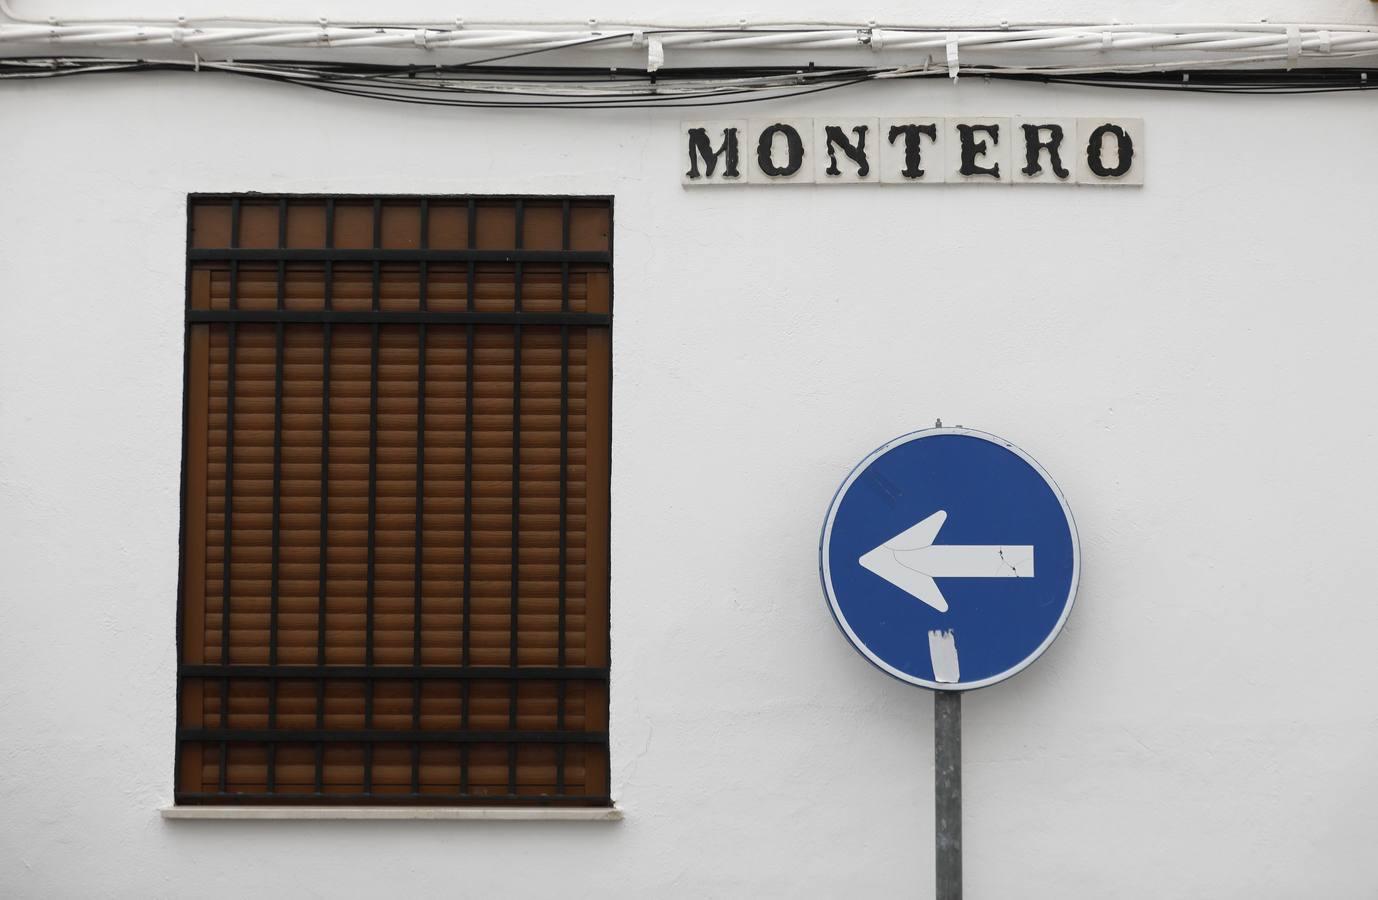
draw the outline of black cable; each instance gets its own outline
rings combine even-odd
[[[435,106],[553,109],[617,109],[725,106],[802,96],[876,80],[907,80],[948,77],[943,70],[898,72],[893,68],[790,66],[669,68],[652,74],[632,70],[585,67],[501,66],[490,63],[527,54],[521,53],[470,63],[431,66],[295,61],[239,61],[237,69],[214,63],[200,64],[207,70],[369,99]],[[1120,89],[1178,91],[1188,93],[1289,95],[1365,91],[1378,84],[1369,69],[1223,70],[1076,73],[1007,72],[973,67],[964,77]],[[135,60],[48,57],[0,60],[0,79],[30,80],[81,75],[189,70],[192,62],[154,62]],[[560,92],[559,85],[610,85],[606,92],[584,95]],[[693,81],[708,83],[660,94],[651,93],[654,87]],[[562,45],[572,47],[626,36],[619,33]],[[493,84],[511,84],[513,92]]]
[[[324,83],[335,85],[351,92],[358,91],[361,86],[370,88],[379,94],[393,92],[397,95],[461,93],[510,97],[517,92],[487,87],[478,87],[445,83],[427,83],[430,79],[399,79],[394,76],[369,75],[362,78],[324,80],[275,77],[275,73],[241,72],[248,75],[260,74],[273,79],[311,87]],[[741,83],[741,79],[724,79],[721,84],[692,92],[679,92],[661,95],[648,95],[642,92],[615,93],[581,96],[551,91],[526,90],[521,92],[522,97],[567,98],[561,105],[584,106],[605,103],[620,98],[639,101],[659,106],[681,99],[728,96],[741,94],[785,91],[789,85]],[[851,69],[825,78],[808,78],[808,82],[845,81],[852,83],[869,79],[870,75],[864,70]],[[513,85],[523,84],[540,85],[541,81],[511,81]]]
[[[615,108],[731,105],[737,103],[798,96],[862,82],[872,77],[867,71],[850,68],[800,74],[795,70],[787,70],[792,77],[829,83],[791,91],[788,85],[726,85],[685,93],[651,96],[638,92],[597,96],[576,96],[531,91],[526,96],[565,97],[557,102],[435,99],[413,96],[413,92],[453,95],[481,95],[512,96],[511,92],[484,88],[442,84],[420,85],[410,79],[387,83],[376,81],[361,82],[354,77],[338,77],[349,72],[345,67],[336,67],[329,73],[319,71],[315,66],[285,66],[274,72],[268,64],[258,64],[261,69],[226,69],[211,65],[207,70],[311,88],[350,96],[426,105],[509,108]],[[30,66],[22,66],[24,75],[51,77],[101,73],[107,71],[165,71],[186,69],[186,64],[152,63],[88,62],[36,74]],[[765,73],[739,72],[739,77],[780,76],[779,70]],[[744,94],[757,95],[747,98],[707,102],[704,98],[736,97]],[[540,83],[524,78],[509,80],[515,85]],[[299,77],[291,73],[313,76],[334,74],[334,78]],[[0,77],[4,74],[4,66],[0,64]]]
[[[596,99],[561,102],[508,103],[493,101],[472,101],[431,99],[401,95],[364,91],[326,83],[292,82],[301,86],[332,93],[420,105],[467,107],[485,107],[511,109],[554,109],[569,108],[592,109],[619,109],[650,108],[651,98],[639,98],[622,101]],[[802,90],[773,94],[769,98],[756,97],[708,102],[668,102],[684,98],[664,98],[665,102],[655,103],[655,108],[683,108],[725,106],[771,99],[780,99],[802,96],[858,84],[870,79],[862,78],[849,81],[837,82]]]

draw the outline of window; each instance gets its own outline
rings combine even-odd
[[[322,197],[192,196],[189,226],[183,524],[180,590],[176,799],[178,803],[507,804],[608,805],[608,544],[610,437],[611,201],[585,198]]]

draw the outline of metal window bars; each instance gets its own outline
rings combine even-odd
[[[593,370],[611,363],[590,353],[589,332],[611,330],[611,291],[602,303],[572,303],[573,275],[611,277],[611,201],[606,198],[195,195],[191,198],[188,229],[187,364],[179,637],[176,801],[182,803],[608,804],[606,565],[582,558],[584,606],[571,614],[571,510],[579,499],[583,553],[606,554],[606,504],[571,497],[572,447],[572,373],[581,370],[583,433],[609,430],[605,397],[601,422],[592,414]],[[350,514],[331,512],[344,483],[334,471],[358,468],[332,460],[348,449],[332,445],[333,421],[345,399],[331,389],[358,356],[339,356],[345,332],[366,334],[368,385],[362,660],[338,658],[347,613],[333,612],[332,569],[353,567],[359,553],[332,540]],[[474,404],[510,380],[506,664],[492,664],[492,627],[477,629],[478,580],[475,541],[476,438],[504,432],[486,414],[479,428]],[[462,358],[462,483],[460,535],[445,532],[462,572],[442,614],[427,595],[428,454],[458,450],[429,436],[428,386],[454,388],[455,366],[430,376],[427,357],[443,342]],[[554,573],[524,562],[523,470],[537,451],[523,443],[523,356],[535,352],[527,334],[558,353],[555,481],[535,486],[554,495]],[[396,620],[395,604],[380,608],[380,537],[393,540],[397,516],[380,512],[380,451],[393,452],[404,430],[412,442],[409,646],[405,663],[380,642],[380,619]],[[306,454],[317,463],[314,585],[308,615],[300,597],[285,605],[284,547],[299,579],[301,503],[292,505],[293,545],[284,532],[284,475]],[[236,445],[236,434],[253,435],[235,417],[250,405],[236,392],[264,367],[244,354],[264,339],[271,348],[271,444],[263,449]],[[383,367],[389,370],[388,399],[396,393],[396,367],[382,358],[396,346],[415,349],[412,423],[380,409]],[[270,482],[267,583],[235,573],[251,569],[264,537],[236,520],[236,511],[256,508],[238,486]],[[307,397],[320,422],[315,447],[284,446],[286,419],[299,429],[298,399],[318,384],[319,398]],[[459,621],[453,664],[427,661],[428,618]],[[527,569],[554,584],[555,618],[524,612]],[[522,659],[526,620],[555,632],[552,665]],[[342,302],[340,274],[367,271],[367,308]],[[558,304],[524,302],[531,270],[558,286]],[[591,468],[585,458],[580,483],[590,498],[607,492],[607,460]],[[475,359],[491,347],[511,348],[507,375],[491,376]],[[463,226],[434,247],[432,217],[440,203]],[[367,246],[360,247],[358,222],[341,223],[340,210],[371,205]],[[415,302],[384,302],[385,280],[401,271]],[[528,248],[527,213],[533,208],[557,226]],[[568,638],[574,618],[590,633],[589,652],[572,653]],[[192,388],[223,382],[223,427],[217,427],[216,403]],[[299,210],[321,221],[304,239],[288,229]],[[492,246],[492,224],[511,216],[511,246]],[[395,685],[409,690],[408,727],[397,727]],[[245,303],[247,281],[271,280],[269,297]],[[505,687],[505,727],[494,727],[493,689]],[[480,290],[497,284],[511,304],[478,303]],[[594,233],[575,250],[574,216],[592,210],[581,225]],[[401,240],[389,233],[384,211],[402,210]],[[270,479],[250,470],[261,449],[270,454]],[[197,233],[198,216],[228,218],[228,225]],[[266,601],[266,648],[257,648],[259,618]],[[438,286],[463,304],[431,302]],[[249,206],[255,216],[254,241],[244,241]],[[567,711],[575,689],[582,703],[577,721]],[[447,713],[423,714],[428,700],[440,700]],[[305,374],[301,362],[319,349],[319,362]],[[606,437],[587,446],[607,454]],[[276,213],[268,239],[265,209]],[[575,366],[572,336],[583,348]]]

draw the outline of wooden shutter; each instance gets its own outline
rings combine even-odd
[[[581,199],[247,197],[193,197],[190,222],[184,535],[181,592],[177,798],[179,803],[561,803],[608,804],[608,500],[611,294],[610,202]]]

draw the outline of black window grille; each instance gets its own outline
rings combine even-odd
[[[606,198],[250,195],[193,195],[189,205],[182,557],[180,579],[176,801],[184,803],[608,804],[608,471],[610,460],[611,201]]]

